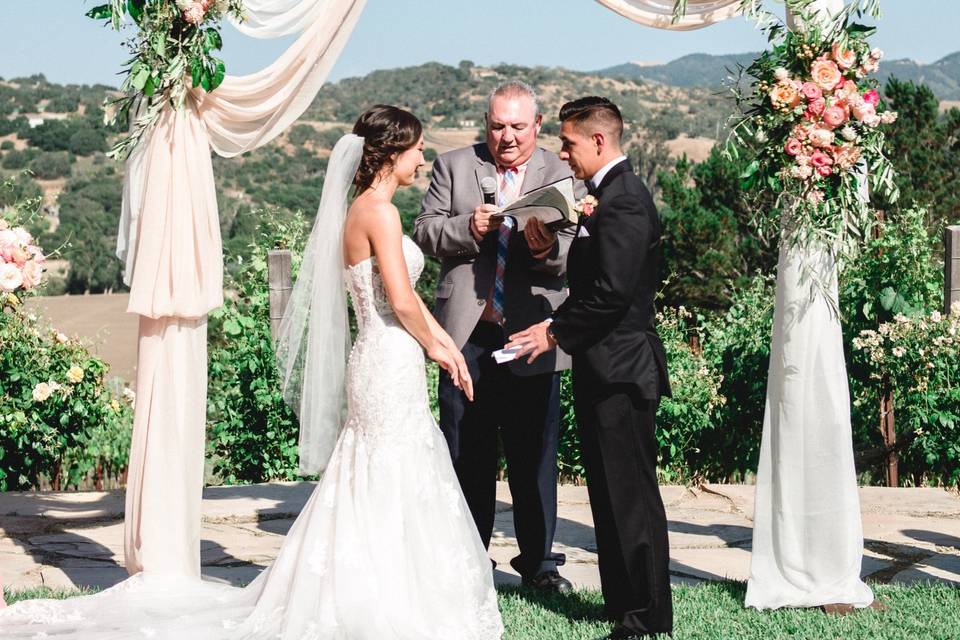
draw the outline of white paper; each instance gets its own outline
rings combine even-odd
[[[494,351],[491,355],[496,360],[499,365],[517,359],[523,348],[522,346]]]

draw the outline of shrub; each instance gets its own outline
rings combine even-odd
[[[0,143],[0,150],[5,151],[14,150],[15,146],[12,140],[5,140]]]
[[[251,258],[241,261],[241,267],[232,276],[228,270],[226,286],[235,294],[227,297],[223,306],[210,314],[208,415],[209,419],[208,450],[212,456],[214,473],[227,484],[296,479],[298,470],[298,421],[283,399],[270,330],[269,301],[267,286],[267,248],[281,246],[291,249],[296,257],[295,272],[305,242],[304,219],[296,215],[290,222],[278,222],[267,219],[261,229],[260,241],[251,247]]]
[[[74,158],[68,152],[54,152],[52,153],[42,153],[34,158],[29,164],[29,168],[36,178],[43,180],[50,180],[70,176]]]

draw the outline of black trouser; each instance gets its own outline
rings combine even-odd
[[[669,575],[669,549],[666,514],[659,490],[656,472],[657,450],[655,435],[655,417],[659,401],[641,399],[631,385],[601,387],[591,384],[588,376],[579,376],[574,368],[575,410],[582,443],[582,450],[595,529],[602,591],[608,616],[639,634],[670,633],[673,625],[672,598]]]
[[[470,403],[442,370],[439,385],[440,425],[449,446],[453,462],[460,484],[484,545],[488,548],[494,526],[498,453],[498,431],[503,443],[513,504],[514,522],[520,555],[510,563],[523,577],[533,577],[540,572],[552,570],[564,562],[564,555],[552,553],[557,511],[557,451],[559,435],[560,373],[547,373],[530,376],[516,376],[507,365],[498,365],[491,354],[505,345],[503,330],[496,324],[480,321],[462,351],[474,383],[475,401]]]

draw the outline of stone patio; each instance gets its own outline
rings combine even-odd
[[[123,564],[123,496],[122,492],[92,493],[0,493],[0,573],[8,586],[16,589],[41,585],[107,587],[127,577]],[[960,496],[939,489],[860,489],[866,547],[862,574],[871,581],[882,583],[933,581],[960,584]],[[314,487],[310,482],[210,488],[203,493],[202,573],[209,578],[241,585],[250,582],[275,556],[286,533]],[[746,580],[749,571],[754,487],[734,485],[710,485],[697,488],[669,486],[661,488],[669,519],[673,580],[678,583],[695,584],[713,580]],[[569,560],[561,572],[580,587],[600,586],[592,521],[585,487],[561,486],[556,550],[564,552]],[[498,511],[491,555],[498,563],[497,582],[507,584],[520,581],[507,562],[516,552],[510,497],[506,484],[498,486]]]

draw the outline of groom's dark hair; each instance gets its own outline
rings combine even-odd
[[[559,117],[561,123],[571,121],[578,130],[586,123],[598,126],[611,135],[619,145],[623,132],[623,121],[621,113],[616,105],[606,98],[595,96],[589,96],[568,102],[561,107]]]

